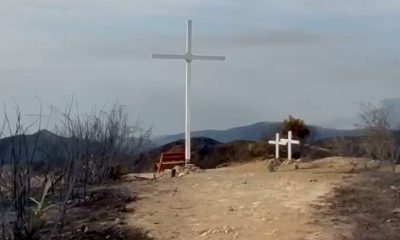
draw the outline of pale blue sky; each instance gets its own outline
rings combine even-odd
[[[228,0],[149,0],[145,1],[107,0],[30,0],[24,1],[0,0],[0,100],[10,106],[14,97],[25,113],[36,113],[39,108],[34,96],[39,96],[45,106],[52,105],[63,107],[73,97],[79,101],[81,111],[87,111],[94,106],[100,107],[117,100],[126,105],[133,120],[140,118],[147,126],[154,125],[155,134],[183,132],[184,112],[184,62],[151,60],[150,53],[183,53],[185,46],[185,25],[188,18],[193,19],[194,52],[204,54],[227,55],[227,62],[193,63],[193,129],[222,129],[267,120],[281,120],[289,114],[301,117],[308,122],[330,127],[350,127],[358,109],[356,102],[365,101],[378,102],[385,98],[399,98],[400,80],[400,30],[400,0],[258,0],[250,1]]]

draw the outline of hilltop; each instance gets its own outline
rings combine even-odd
[[[70,229],[84,229],[88,227],[89,231],[67,231],[62,239],[96,239],[100,237],[115,239],[157,239],[161,240],[184,239],[207,239],[211,240],[252,239],[258,240],[279,239],[293,240],[298,239],[330,240],[385,239],[393,240],[398,238],[400,218],[398,206],[399,202],[398,195],[400,191],[397,185],[400,180],[398,174],[388,173],[384,169],[372,170],[370,161],[366,159],[333,157],[310,162],[300,163],[300,169],[294,170],[289,166],[282,166],[275,172],[268,172],[264,161],[255,161],[222,168],[188,173],[179,178],[161,177],[156,181],[144,180],[135,174],[126,175],[121,182],[92,189],[92,196],[103,196],[99,199],[69,206],[73,214],[69,215]],[[135,196],[128,201],[124,200],[128,195]]]
[[[33,163],[46,162],[51,158],[51,163],[56,165],[61,162],[65,160],[61,150],[61,146],[70,140],[67,138],[62,137],[47,130],[41,130],[37,132],[32,134],[12,136],[13,137],[7,137],[0,139],[0,158],[6,161],[14,158],[10,155],[12,155],[12,151],[13,145],[17,146],[19,145],[23,146],[27,146],[27,149],[23,148],[27,155],[23,155]]]

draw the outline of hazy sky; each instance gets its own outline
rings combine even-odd
[[[193,129],[221,129],[268,120],[281,120],[290,114],[303,118],[308,122],[330,127],[348,127],[352,125],[350,119],[357,114],[358,108],[356,102],[365,101],[377,102],[385,98],[399,97],[400,81],[400,1],[394,0],[170,0],[30,0],[24,1],[0,0],[0,100],[12,108],[12,98],[20,104],[24,113],[33,114],[38,112],[38,103],[35,96],[39,96],[44,106],[52,105],[62,107],[73,97],[78,100],[81,111],[87,111],[95,106],[99,108],[117,101],[126,105],[133,120],[140,118],[147,126],[154,125],[154,134],[182,132],[184,125],[184,88],[185,66],[183,61],[151,60],[151,53],[184,53],[186,24],[188,18],[193,19],[193,52],[201,54],[224,55],[228,58],[225,62],[194,62],[193,67]]]

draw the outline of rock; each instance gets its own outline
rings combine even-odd
[[[271,232],[265,233],[270,236],[276,235],[277,229],[273,229]]]
[[[121,219],[119,218],[115,218],[114,221],[115,224],[120,224],[121,223]]]
[[[284,165],[290,165],[294,164],[294,160],[286,160],[281,164]]]
[[[55,221],[51,220],[47,220],[45,223],[46,226],[54,226],[55,225]]]
[[[128,194],[130,195],[126,197],[125,202],[129,203],[130,202],[136,201],[138,197],[138,193],[134,192]]]
[[[84,233],[88,232],[88,226],[82,226],[81,229],[82,232]]]
[[[184,176],[185,175],[187,174],[184,172],[182,172],[178,174],[179,179],[180,178]]]
[[[380,161],[376,160],[371,160],[366,163],[366,167],[370,169],[375,169],[379,168],[381,164],[380,165]]]
[[[152,235],[149,231],[146,235],[148,238],[153,239],[154,238],[153,233]]]
[[[232,227],[231,229],[230,227],[226,225],[226,227],[225,225],[222,229],[223,233],[228,234],[232,231]]]
[[[230,206],[229,207],[228,211],[234,211],[234,208]]]
[[[67,206],[68,205],[72,204],[73,201],[72,200],[68,200],[67,202]]]
[[[350,169],[345,172],[347,173],[356,173],[356,168],[354,167],[350,167]]]
[[[135,208],[133,204],[127,204],[129,205],[125,205],[124,209],[123,207],[123,212],[130,213],[135,211]]]
[[[298,170],[299,168],[300,167],[296,164],[294,164],[294,170]]]
[[[209,232],[208,231],[210,230],[201,230],[203,231],[199,231],[199,235],[202,236],[206,236]]]
[[[105,239],[110,239],[112,237],[110,235],[106,235]]]
[[[162,176],[171,176],[172,172],[172,169],[166,169],[162,172]]]
[[[204,230],[199,232],[200,236],[206,236],[210,234],[211,232],[212,234],[214,230],[212,229],[207,229],[209,230]]]
[[[234,239],[238,239],[239,235],[239,233],[237,232],[235,233],[234,233],[233,237]]]
[[[309,179],[308,182],[317,182],[317,179]]]
[[[393,220],[390,219],[385,220],[386,223],[389,223]]]
[[[184,171],[184,168],[181,166],[176,166],[172,169],[175,169],[176,172],[179,173]]]
[[[192,164],[188,164],[185,169],[184,172],[186,172],[186,174],[195,173],[203,172],[205,171]]]
[[[392,213],[396,214],[400,213],[400,207],[398,208],[396,208],[392,210]]]
[[[275,172],[275,168],[276,168],[275,164],[275,160],[271,160],[267,162],[267,168],[269,172]]]

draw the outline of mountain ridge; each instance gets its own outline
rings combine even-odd
[[[230,128],[223,130],[205,130],[193,131],[191,137],[204,137],[211,138],[222,143],[226,143],[238,140],[257,141],[261,140],[263,138],[273,138],[276,132],[280,131],[282,123],[280,122],[264,121],[266,122],[257,122],[253,124]],[[310,125],[311,134],[309,140],[310,141],[316,141],[328,138],[338,137],[357,136],[361,135],[361,129],[342,129],[326,128],[314,125]],[[157,136],[152,139],[153,143],[157,146],[161,146],[184,138],[184,133]]]

